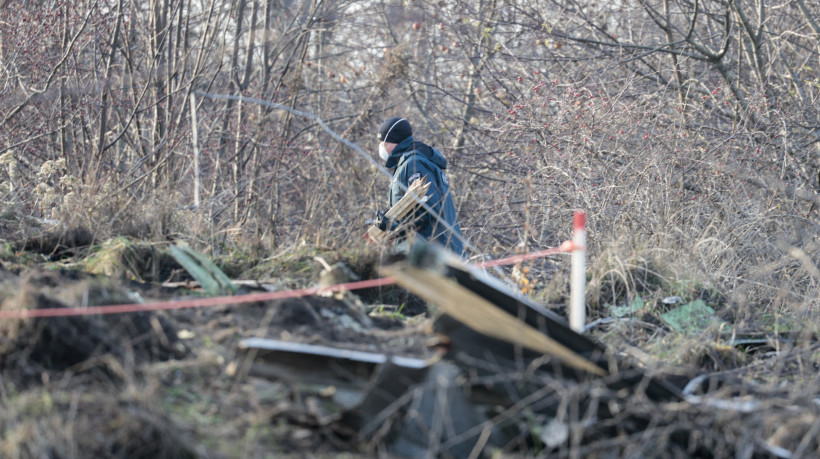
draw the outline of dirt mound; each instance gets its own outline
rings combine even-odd
[[[19,377],[22,381],[39,376],[42,372],[72,369],[81,370],[83,361],[112,354],[118,361],[147,362],[182,357],[187,351],[177,339],[177,333],[165,318],[155,313],[146,311],[127,315],[80,316],[25,319],[11,319],[0,321],[0,369],[4,374]],[[46,271],[33,271],[18,279],[7,279],[3,284],[1,310],[28,310],[136,303],[135,297],[117,285],[91,277],[77,281],[77,275]]]
[[[140,397],[126,394],[64,392],[48,393],[37,390],[26,392],[10,399],[3,398],[0,403],[5,416],[0,417],[0,431],[5,432],[0,442],[0,457],[40,457],[61,458],[65,457],[160,458],[185,458],[198,456],[187,439],[189,433],[176,424],[161,408],[144,395]]]

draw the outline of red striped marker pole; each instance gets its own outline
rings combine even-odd
[[[583,333],[585,326],[585,262],[586,240],[585,215],[584,211],[576,211],[574,215],[573,224],[573,234],[571,258],[571,282],[570,305],[570,315],[569,320],[570,328],[578,333]]]

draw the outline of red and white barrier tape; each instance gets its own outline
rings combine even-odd
[[[184,300],[112,305],[65,308],[48,308],[29,310],[0,310],[0,319],[17,319],[47,317],[58,317],[88,315],[115,314],[149,311],[167,310],[248,303],[298,297],[311,296],[324,292],[335,292],[343,290],[353,290],[383,286],[396,283],[392,277],[383,278],[340,284],[324,287],[315,287],[285,291],[257,293],[235,296],[227,296]]]
[[[542,250],[525,254],[517,255],[505,258],[476,263],[477,267],[484,268],[514,264],[524,261],[535,259],[557,254],[570,252],[576,248],[569,240],[559,247]]]
[[[28,310],[0,310],[0,319],[19,319],[131,313],[137,312],[167,310],[249,303],[280,299],[310,296],[325,292],[351,291],[390,285],[395,283],[395,279],[391,277],[339,284],[323,287],[315,287],[285,291],[257,293],[235,296],[226,296],[172,301],[65,308],[48,308]],[[483,268],[513,264],[557,254],[571,252],[575,253],[584,251],[583,245],[574,240],[565,242],[559,247],[478,263],[476,265]],[[578,217],[576,213],[576,240],[577,236]]]

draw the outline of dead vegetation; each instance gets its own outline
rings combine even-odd
[[[122,379],[124,372],[123,365],[185,357],[188,351],[178,339],[175,331],[165,318],[149,312],[128,315],[78,316],[23,320],[5,320],[0,325],[2,332],[2,347],[0,351],[0,367],[5,375],[4,382],[25,385],[32,380],[39,381],[49,373],[69,370],[82,373],[83,369],[100,367],[108,370],[111,376]],[[108,280],[75,273],[64,275],[57,272],[35,270],[27,272],[20,279],[7,272],[3,293],[7,295],[0,305],[0,311],[18,311],[133,303],[139,298],[121,286]],[[123,336],[131,338],[124,341]]]
[[[310,411],[303,411],[303,397],[296,388],[247,379],[235,351],[238,340],[250,336],[272,337],[308,343],[321,343],[361,349],[387,349],[403,355],[427,355],[421,323],[411,324],[407,316],[383,314],[349,293],[227,307],[171,312],[151,311],[123,314],[4,320],[0,323],[0,405],[5,413],[0,423],[5,433],[0,444],[3,457],[93,455],[99,457],[242,457],[303,451],[356,451],[358,447],[320,428]],[[82,271],[12,265],[17,273],[2,268],[1,311],[73,308],[98,305],[127,304],[200,295],[186,286],[170,288],[138,283],[120,275],[109,277]],[[89,258],[122,256],[117,239],[87,251]],[[151,270],[150,264],[134,272],[139,279]],[[332,438],[331,446],[320,446],[315,442]],[[179,266],[164,254],[171,266]],[[304,273],[301,282],[312,277]]]
[[[78,455],[98,457],[171,458],[191,458],[200,456],[202,451],[191,442],[191,432],[185,427],[176,422],[154,401],[134,388],[130,391],[106,391],[104,387],[90,386],[85,389],[65,390],[28,390],[10,397],[6,394],[2,403],[4,415],[0,422],[0,428],[4,433],[0,446],[0,453],[6,457],[45,457],[66,458]]]
[[[80,451],[114,457],[255,456],[264,452],[376,454],[387,450],[404,457],[432,451],[462,457],[479,451],[529,455],[635,455],[653,457],[722,457],[746,451],[755,456],[817,453],[814,431],[817,424],[816,384],[819,365],[816,336],[781,319],[741,327],[717,313],[696,328],[676,330],[668,314],[687,304],[665,302],[657,294],[670,288],[669,279],[634,261],[629,276],[604,276],[614,300],[628,298],[627,288],[648,300],[600,310],[596,317],[617,319],[591,326],[591,336],[654,378],[662,378],[674,389],[650,390],[626,370],[599,380],[558,366],[541,352],[524,351],[478,334],[442,315],[431,327],[424,318],[403,315],[394,302],[397,288],[386,289],[222,307],[164,312],[2,321],[0,364],[3,409],[24,421],[8,425],[2,451],[24,456],[50,451]],[[73,307],[190,297],[193,279],[169,289],[135,282],[120,274],[112,278],[75,270],[30,268],[11,263],[19,273],[2,269],[2,310]],[[239,351],[239,342],[251,337],[412,358],[425,363],[438,353],[445,360],[399,385],[403,372],[372,367],[357,378],[334,382],[333,363],[280,357],[279,367],[253,370],[262,353]],[[307,254],[292,259],[284,272],[303,272],[282,285],[347,281],[350,275],[370,277],[378,274],[365,262],[340,278]],[[122,244],[113,239],[85,252],[91,259],[122,256]],[[349,405],[361,391],[373,398],[387,388],[394,398]],[[149,264],[131,264],[136,279],[153,270]],[[727,309],[705,292],[700,296],[719,311]],[[440,301],[429,315],[436,317],[446,304]],[[105,433],[100,436],[83,436],[84,428]],[[686,387],[698,373],[709,377]],[[232,441],[244,444],[239,452],[231,450]],[[230,440],[209,446],[217,435]],[[453,426],[440,434],[436,425]],[[38,412],[37,403],[51,407]],[[430,278],[424,284],[439,285]]]
[[[505,367],[483,354],[438,371],[426,390],[413,391],[364,435],[341,422],[331,391],[248,377],[235,346],[249,336],[425,358],[453,344],[424,330],[439,308],[394,285],[331,297],[132,315],[0,321],[0,456],[174,456],[259,457],[268,454],[382,454],[389,444],[469,456],[480,442],[502,456],[734,456],[816,457],[820,267],[818,176],[818,3],[796,1],[596,2],[570,8],[559,0],[464,1],[204,2],[190,8],[172,0],[151,0],[147,5],[103,0],[98,2],[1,2],[0,59],[0,312],[198,297],[201,285],[167,250],[185,242],[240,283],[237,292],[303,288],[318,282],[324,268],[342,262],[361,279],[373,279],[389,254],[361,239],[375,210],[383,208],[387,181],[351,143],[376,156],[372,131],[389,115],[411,119],[418,138],[442,151],[472,262],[553,247],[570,238],[571,212],[584,209],[588,223],[588,336],[652,374],[674,374],[677,388],[697,374],[713,374],[710,397],[722,403],[649,402],[642,391],[625,394],[598,381],[567,379],[538,365]],[[493,275],[563,316],[570,276],[565,258],[557,257],[494,269]],[[446,409],[424,418],[435,405],[479,407],[482,422],[500,426],[505,436],[474,426],[454,435],[458,418]],[[236,100],[240,94],[276,105]]]

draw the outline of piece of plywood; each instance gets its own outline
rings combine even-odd
[[[384,214],[389,220],[400,220],[415,211],[420,206],[419,202],[426,202],[427,198],[426,194],[431,183],[426,183],[426,177],[421,177],[412,183],[403,197]],[[367,231],[366,236],[371,240],[379,242],[384,241],[389,237],[391,231],[383,231],[373,224]]]

